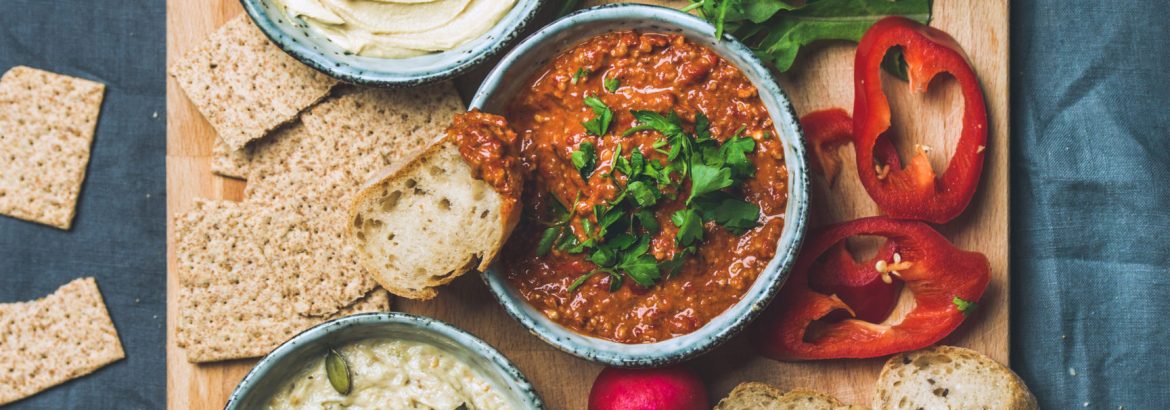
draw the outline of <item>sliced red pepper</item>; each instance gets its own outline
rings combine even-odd
[[[825,176],[833,184],[839,173],[842,161],[840,157],[833,152],[839,147],[852,142],[853,138],[853,120],[846,111],[840,108],[832,108],[809,113],[800,118],[800,123],[805,137],[812,149],[814,156],[811,165],[813,170]]]
[[[753,341],[764,355],[779,360],[799,360],[878,357],[926,347],[940,341],[962,323],[966,315],[967,304],[958,302],[975,302],[981,297],[989,282],[989,262],[983,254],[957,249],[930,226],[922,222],[879,217],[869,217],[827,227],[811,237],[796,262],[790,277],[773,304],[754,327]],[[827,274],[820,259],[846,239],[855,236],[884,236],[894,256],[874,269],[903,280],[914,299],[914,307],[897,324],[879,324],[857,319],[846,319],[831,324],[821,320],[836,311],[854,311],[840,296],[813,291],[814,277]]]
[[[850,307],[849,312],[841,311],[843,315],[827,320],[842,319],[852,316],[860,320],[877,323],[887,318],[895,307],[902,288],[902,281],[880,273],[875,268],[876,262],[880,260],[888,261],[894,259],[895,249],[892,243],[888,242],[883,245],[875,256],[866,261],[857,262],[843,242],[839,242],[823,256],[823,265],[812,267],[823,274],[809,277],[809,284],[812,290],[822,293],[837,295],[844,303]]]
[[[962,213],[975,193],[983,168],[988,126],[985,101],[978,79],[956,41],[944,32],[902,17],[888,17],[878,22],[868,30],[859,43],[855,59],[854,139],[859,176],[868,193],[883,212],[894,217],[923,220],[936,223],[947,222]],[[959,142],[942,177],[937,177],[921,147],[903,168],[891,149],[880,145],[889,144],[890,107],[881,82],[881,64],[888,51],[899,46],[906,61],[909,84],[913,91],[923,93],[937,73],[949,72],[959,84],[965,103]]]

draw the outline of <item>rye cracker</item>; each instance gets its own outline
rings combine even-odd
[[[95,130],[106,86],[96,82],[31,68],[18,66],[11,69],[0,78],[0,213],[21,219],[67,230],[71,227],[80,190],[85,177]]]
[[[215,129],[226,146],[232,150],[241,150],[249,142],[260,138],[278,127],[295,119],[300,112],[326,96],[337,81],[299,62],[271,43],[246,15],[241,15],[222,27],[200,46],[171,68],[171,73],[196,107]]]
[[[192,210],[175,218],[176,249],[180,289],[177,345],[186,349],[189,362],[204,362],[262,356],[293,335],[328,318],[359,312],[387,310],[389,298],[383,291],[367,289],[347,304],[319,317],[301,315],[303,300],[285,296],[283,283],[297,270],[316,268],[311,265],[317,257],[327,257],[314,251],[315,234],[309,231],[304,217],[288,210],[261,204],[200,200]],[[295,297],[314,297],[308,294],[299,294]]]
[[[458,94],[450,82],[407,90],[363,89],[324,101],[302,115],[303,129],[274,140],[270,147],[255,154],[246,191],[247,202],[278,204],[291,208],[306,217],[321,255],[330,255],[313,262],[323,268],[297,270],[296,276],[285,282],[285,296],[294,299],[309,299],[297,295],[308,293],[313,303],[299,313],[314,315],[326,314],[354,300],[376,284],[359,263],[357,251],[344,237],[349,205],[364,181],[381,169],[419,149],[442,134],[453,116],[463,109]]]
[[[125,357],[122,346],[94,278],[80,278],[62,286],[49,296],[35,301],[0,305],[0,359],[0,406],[28,397],[54,386],[85,375]]]

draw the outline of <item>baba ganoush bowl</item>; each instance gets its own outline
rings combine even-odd
[[[784,283],[795,260],[805,233],[808,208],[808,171],[799,123],[788,98],[768,70],[747,47],[729,36],[719,39],[714,36],[714,27],[697,17],[669,8],[642,5],[621,4],[595,7],[566,16],[532,35],[507,54],[484,81],[471,102],[471,108],[505,116],[517,95],[526,95],[530,77],[546,79],[553,74],[539,74],[563,53],[590,39],[610,33],[629,31],[683,36],[686,42],[706,47],[727,62],[739,69],[756,90],[774,129],[767,132],[778,137],[783,146],[783,164],[787,171],[787,202],[781,207],[784,225],[775,244],[775,252],[738,300],[693,331],[646,343],[622,343],[576,331],[552,319],[528,302],[508,276],[500,257],[483,275],[484,280],[508,313],[542,340],[567,353],[593,361],[621,367],[657,367],[685,360],[710,350],[737,334],[762,312]],[[526,232],[519,235],[526,237],[532,235]]]
[[[241,0],[244,10],[267,37],[284,51],[308,66],[345,82],[371,86],[410,87],[446,80],[464,73],[485,62],[515,42],[527,26],[532,23],[543,2],[539,0],[516,0],[511,9],[483,34],[449,50],[405,58],[385,58],[357,55],[339,46],[299,17],[291,17],[273,0]]]
[[[412,342],[430,345],[455,358],[483,376],[505,403],[516,409],[545,409],[544,404],[529,381],[509,360],[482,340],[449,324],[434,319],[394,312],[351,315],[317,325],[299,334],[270,352],[246,375],[233,392],[225,406],[225,410],[264,409],[287,381],[302,372],[306,364],[324,357],[330,348],[338,348],[352,343],[380,339]]]

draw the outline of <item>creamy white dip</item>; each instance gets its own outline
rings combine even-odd
[[[269,402],[268,409],[426,409],[445,410],[507,409],[511,408],[503,399],[495,387],[481,374],[451,354],[429,344],[399,340],[375,339],[351,344],[336,350],[347,360],[353,386],[348,395],[341,395],[329,384],[324,365],[324,356],[308,364],[285,383]]]

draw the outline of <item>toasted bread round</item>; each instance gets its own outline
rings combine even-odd
[[[516,201],[504,198],[487,183],[473,177],[471,168],[464,162],[456,145],[444,138],[440,138],[419,152],[404,159],[371,180],[355,199],[350,212],[348,238],[358,250],[362,263],[380,285],[396,295],[414,299],[430,299],[437,295],[435,287],[448,283],[471,269],[485,270],[504,243],[517,222]]]
[[[715,406],[715,410],[754,410],[758,409],[771,410],[860,410],[860,407],[844,404],[832,397],[820,393],[803,390],[796,390],[784,393],[766,384],[754,382],[747,382],[739,385],[725,398]]]
[[[877,390],[873,400],[873,408],[882,409],[1038,409],[1037,401],[1018,376],[1008,368],[980,353],[967,349],[949,346],[937,346],[921,350],[895,355],[886,362],[876,384]]]

